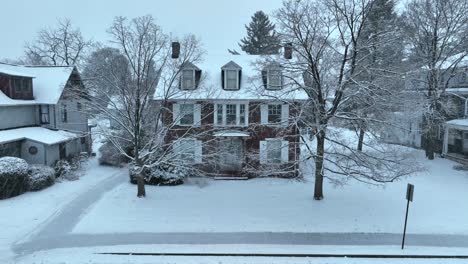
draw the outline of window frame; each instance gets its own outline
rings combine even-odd
[[[282,88],[283,84],[283,79],[282,70],[279,68],[275,67],[273,68],[268,68],[267,71],[267,89],[270,90],[279,90]],[[278,72],[279,80],[279,84],[277,85],[272,86],[270,79],[272,75],[271,72]]]
[[[50,124],[50,106],[48,105],[39,105],[40,123],[41,124]],[[46,109],[46,111],[43,110]],[[45,117],[47,118],[44,118]]]
[[[249,103],[247,102],[215,102],[214,104],[214,108],[216,113],[214,116],[214,125],[220,127],[244,127],[248,126],[248,115]],[[227,105],[235,105],[236,118],[235,119],[235,124],[227,124]],[[241,117],[241,105],[245,106],[244,107],[244,112],[242,118]],[[219,122],[220,120],[220,114],[222,114],[221,119],[221,123]],[[243,122],[240,121],[242,120]]]
[[[60,111],[61,121],[62,123],[66,123],[68,122],[68,118],[67,105],[64,103],[62,103],[60,107]]]
[[[181,73],[181,77],[180,79],[181,85],[181,89],[184,90],[195,90],[196,86],[196,78],[195,69],[183,69]],[[192,86],[190,87],[186,87],[185,84],[186,77],[184,73],[189,71],[191,72],[192,84]]]
[[[267,123],[270,125],[280,125],[282,121],[282,110],[283,112],[282,106],[283,108],[282,104],[268,104],[267,107]],[[277,116],[277,122],[273,122],[270,117],[271,113],[270,112],[270,107],[274,107],[277,109],[271,109],[274,110],[277,112],[279,111],[279,113],[273,114],[271,115]]]
[[[179,118],[178,116],[180,126],[194,126],[195,124],[195,104],[184,103],[179,105]],[[184,123],[183,121],[186,116],[190,116],[191,114],[191,118],[192,122],[190,123]],[[183,108],[189,106],[191,106],[191,111],[183,111]]]
[[[237,69],[224,69],[224,89],[227,90],[239,90],[239,70]],[[228,72],[234,72],[235,76],[235,88],[229,87],[228,84]]]

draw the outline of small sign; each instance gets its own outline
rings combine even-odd
[[[413,200],[414,189],[414,185],[410,184],[407,185],[407,189],[406,198],[407,200],[412,202]]]

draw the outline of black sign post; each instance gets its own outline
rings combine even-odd
[[[402,244],[401,248],[404,249],[405,240],[407,223],[409,206],[410,202],[414,201],[413,200],[414,189],[414,185],[410,184],[407,185],[407,190],[406,194],[407,204],[405,220],[404,227],[403,235]]]

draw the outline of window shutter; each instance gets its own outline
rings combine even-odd
[[[200,84],[201,76],[202,71],[200,70],[195,70],[195,88],[198,88],[199,84]]]
[[[287,104],[283,104],[282,106],[281,113],[282,117],[281,115],[282,126],[286,127],[288,126],[289,118],[289,105]]]
[[[259,158],[260,164],[266,164],[267,162],[267,141],[260,141],[259,150]]]
[[[242,88],[241,87],[241,82],[242,74],[242,70],[239,70],[238,73],[238,89]]]
[[[173,121],[175,124],[180,125],[180,105],[176,103],[174,103],[173,106],[173,111],[172,113],[173,117]]]
[[[267,70],[262,70],[261,74],[262,76],[262,81],[265,89],[269,88],[267,86],[267,74],[268,76]]]
[[[195,163],[199,164],[202,163],[202,141],[198,140],[194,141],[196,142],[195,147]]]
[[[281,140],[281,160],[283,163],[287,163],[289,160],[289,141],[287,141],[283,140],[282,142]]]
[[[201,125],[201,104],[194,104],[194,126],[196,127],[200,127]]]
[[[222,89],[225,89],[225,72],[222,68],[221,73],[221,83]]]
[[[261,118],[261,124],[266,125],[264,124],[268,124],[268,105],[264,104],[262,104],[261,106],[260,104]]]

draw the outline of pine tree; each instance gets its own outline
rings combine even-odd
[[[258,11],[252,16],[252,20],[249,25],[245,25],[247,32],[247,36],[243,38],[239,44],[242,50],[251,55],[277,54],[280,46],[280,42],[275,30],[275,25],[271,22],[266,14],[262,11]]]

